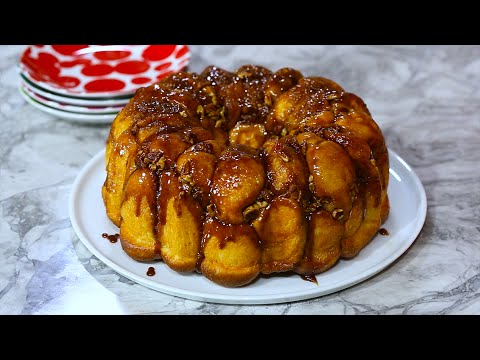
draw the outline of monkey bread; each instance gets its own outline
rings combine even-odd
[[[108,217],[118,227],[123,250],[132,258],[141,261],[161,260],[177,272],[200,272],[214,283],[229,287],[244,286],[261,274],[293,272],[303,275],[314,275],[329,269],[341,258],[353,258],[370,242],[388,216],[389,157],[382,132],[362,100],[333,81],[322,77],[305,77],[296,69],[284,68],[274,72],[262,66],[245,65],[232,72],[211,65],[200,73],[183,71],[169,75],[153,85],[140,88],[112,123],[106,146],[106,179],[101,190]]]

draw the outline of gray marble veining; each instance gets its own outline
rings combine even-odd
[[[428,202],[427,218],[423,229],[412,247],[397,261],[379,274],[362,283],[337,293],[306,301],[275,305],[241,306],[204,303],[170,296],[148,289],[117,274],[92,255],[79,240],[71,227],[68,212],[68,199],[71,186],[80,169],[90,158],[104,147],[109,126],[85,126],[57,119],[41,112],[25,102],[18,92],[19,79],[15,66],[25,46],[0,46],[0,314],[480,314],[480,164],[478,160],[480,147],[480,46],[192,46],[191,71],[200,71],[211,63],[231,70],[245,63],[264,65],[274,70],[287,66],[296,68],[306,75],[321,75],[335,80],[349,91],[361,96],[384,132],[388,146],[403,157],[416,171],[426,190]]]

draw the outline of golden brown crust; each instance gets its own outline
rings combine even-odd
[[[332,80],[321,77],[305,77],[295,69],[283,68],[274,73],[262,66],[245,65],[232,72],[211,65],[200,73],[181,72],[169,75],[157,84],[140,89],[114,120],[106,144],[106,178],[102,191],[107,215],[120,229],[121,244],[128,255],[139,260],[163,259],[168,266],[177,271],[199,271],[211,280],[224,286],[243,286],[262,273],[293,271],[306,275],[327,271],[341,257],[352,258],[369,243],[388,216],[390,206],[387,193],[389,177],[388,153],[382,133],[362,99],[348,92]]]
[[[166,171],[161,174],[157,198],[157,215],[156,236],[161,248],[161,254],[162,258],[168,266],[174,270],[183,272],[194,271],[196,266],[197,259],[197,255],[200,249],[202,230],[201,218],[202,212],[200,205],[195,201],[191,195],[183,190],[176,174],[172,171]]]
[[[217,218],[221,221],[231,224],[240,224],[244,222],[244,210],[255,201],[264,187],[265,181],[265,172],[259,156],[255,149],[237,144],[228,148],[219,158],[212,181],[211,192],[211,201]]]
[[[109,156],[106,170],[109,175],[106,179],[102,188],[102,197],[106,205],[107,215],[114,224],[120,227],[121,216],[120,215],[120,208],[123,200],[124,188],[126,182],[135,168],[133,160],[136,155],[138,146],[133,135],[130,130],[125,130],[112,145],[113,156]]]
[[[128,255],[137,260],[146,261],[151,261],[159,257],[157,242],[155,233],[156,215],[155,196],[158,186],[157,178],[152,171],[144,169],[136,169],[129,178],[125,188],[124,199],[121,205],[121,209],[120,238],[123,249]]]
[[[300,204],[294,199],[283,197],[276,197],[257,219],[253,222],[253,226],[259,236],[262,246],[261,273],[268,274],[275,272],[283,272],[293,270],[301,260],[303,255],[307,236],[307,224],[303,210]]]
[[[325,271],[334,265],[341,256],[341,240],[343,236],[345,228],[343,224],[338,220],[334,219],[328,211],[324,210],[319,210],[311,215],[309,226],[308,238],[304,255],[302,260],[295,270],[297,273],[307,275],[316,274]]]
[[[331,141],[324,141],[314,146],[310,146],[307,150],[306,155],[306,159],[312,179],[312,185],[310,189],[317,198],[324,199],[331,207],[332,211],[340,212],[344,216],[349,214],[352,206],[353,194],[356,178],[356,174],[350,158],[340,145]]]
[[[356,231],[352,233],[350,228],[348,233],[342,239],[342,256],[348,258],[355,256],[370,240],[377,231],[381,223],[382,197],[382,184],[380,172],[375,162],[370,161],[371,152],[368,143],[360,138],[351,135],[339,134],[325,133],[325,136],[341,145],[345,149],[356,168],[356,173],[358,177],[358,184],[355,188],[355,195],[358,199],[358,203],[362,202],[363,214],[363,218]]]
[[[263,124],[247,124],[237,123],[234,128],[231,129],[229,133],[229,142],[231,145],[236,144],[240,144],[252,147],[258,149],[262,146],[265,141],[267,134],[265,128]]]
[[[307,164],[305,158],[293,137],[288,136],[278,139],[273,137],[266,141],[262,149],[264,162],[266,169],[268,183],[267,184],[268,189],[275,195],[282,195],[289,194],[297,199],[307,196],[309,173]]]
[[[201,271],[206,277],[215,282],[228,287],[241,286],[250,282],[257,277],[260,271],[261,251],[258,237],[254,229],[246,224],[234,225],[224,225],[220,221],[209,218],[204,224],[203,251],[203,259],[201,262]]]

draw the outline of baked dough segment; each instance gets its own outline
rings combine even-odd
[[[150,261],[160,257],[155,231],[155,226],[157,221],[156,206],[156,195],[158,188],[158,182],[156,174],[152,171],[147,169],[137,169],[132,174],[126,183],[124,199],[121,208],[120,238],[122,247],[127,254],[136,260],[145,261]]]
[[[196,267],[197,257],[200,247],[202,232],[202,226],[201,222],[202,212],[200,205],[192,198],[190,194],[183,190],[176,174],[172,171],[164,171],[160,177],[158,194],[157,199],[157,213],[158,215],[156,229],[157,240],[160,246],[160,250],[162,258],[167,265],[174,270],[184,272],[194,271]]]
[[[340,221],[333,218],[330,212],[323,210],[319,210],[311,215],[309,226],[308,237],[303,258],[299,265],[295,270],[297,273],[307,275],[317,274],[327,270],[337,262],[341,255],[341,241],[346,227]]]
[[[107,216],[116,226],[120,227],[121,218],[120,214],[120,210],[124,195],[124,188],[127,180],[136,168],[134,161],[138,147],[137,143],[134,136],[130,130],[125,130],[114,143],[106,168],[107,176],[102,189],[102,196],[106,209]]]
[[[302,258],[304,251],[307,234],[307,225],[304,212],[297,200],[284,197],[276,197],[257,219],[252,223],[262,243],[261,272],[267,274],[275,272],[283,272],[293,270]]]
[[[244,216],[244,211],[248,206],[253,204],[264,187],[265,181],[265,170],[256,150],[250,147],[237,144],[224,151],[220,157],[213,177],[211,191],[211,199],[214,209],[216,217],[221,221],[228,224],[241,224],[245,221]]]
[[[246,224],[241,224],[237,225],[231,224],[227,225],[213,218],[208,218],[204,224],[204,233],[202,241],[202,258],[200,268],[202,273],[209,279],[217,283],[227,287],[238,287],[249,283],[255,279],[259,274],[262,254],[259,239],[254,229],[250,226]]]

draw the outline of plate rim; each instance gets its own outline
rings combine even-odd
[[[415,226],[408,238],[399,249],[394,252],[394,257],[390,256],[374,266],[365,270],[352,282],[341,281],[339,285],[311,294],[311,289],[293,292],[287,295],[265,298],[266,295],[257,295],[247,296],[243,295],[207,294],[196,291],[181,289],[149,280],[124,269],[102,254],[95,248],[94,243],[85,237],[75,216],[75,199],[81,192],[76,190],[95,166],[98,166],[97,162],[105,157],[105,148],[93,156],[82,168],[72,184],[68,204],[70,220],[75,233],[80,240],[91,253],[117,273],[143,286],[162,293],[186,299],[211,303],[237,305],[247,305],[278,304],[313,299],[328,295],[353,286],[373,277],[398,259],[410,248],[417,238],[425,223],[427,211],[427,199],[425,189],[414,169],[393,150],[388,149],[389,155],[395,157],[408,171],[420,195],[419,216],[415,222]]]
[[[65,111],[49,107],[38,102],[22,90],[21,86],[19,86],[18,89],[21,95],[24,99],[26,101],[36,109],[55,117],[65,120],[79,123],[90,124],[111,124],[117,115],[119,113],[103,114],[91,114],[77,113]]]
[[[60,102],[50,99],[40,99],[41,95],[37,94],[22,83],[20,86],[23,91],[31,98],[37,102],[45,106],[61,111],[70,112],[89,115],[110,115],[114,113],[116,114],[122,110],[125,105],[117,106],[100,106],[90,105],[90,106],[99,108],[94,110],[89,109],[87,105],[83,106],[80,105],[66,104],[62,108],[62,104]]]

